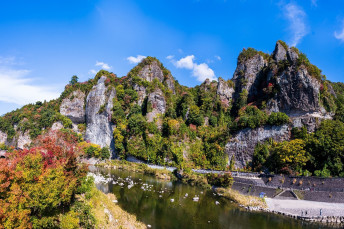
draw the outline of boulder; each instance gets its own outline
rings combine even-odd
[[[291,135],[290,133],[290,129],[287,124],[282,126],[268,126],[260,127],[256,129],[249,129],[249,128],[239,131],[230,142],[227,143],[225,147],[225,153],[228,155],[229,163],[233,155],[235,159],[235,168],[242,168],[246,166],[248,162],[252,161],[254,150],[258,143],[262,143],[271,138],[272,139],[278,142],[289,140]]]
[[[113,129],[111,123],[111,119],[113,103],[113,99],[117,93],[113,87],[109,88],[108,89],[105,85],[106,76],[102,76],[98,81],[96,85],[92,89],[88,95],[86,101],[86,126],[85,140],[86,140],[99,145],[102,147],[109,147],[114,157],[114,146]]]
[[[148,105],[151,109],[147,114],[147,120],[148,122],[152,122],[157,116],[159,114],[164,114],[166,110],[166,103],[164,95],[162,91],[158,88],[155,91],[148,95]]]
[[[67,98],[63,99],[61,104],[60,107],[60,113],[65,116],[71,119],[72,122],[77,124],[81,123],[85,123],[85,95],[82,91],[78,90],[76,90],[71,93]]]

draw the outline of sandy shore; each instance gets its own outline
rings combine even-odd
[[[312,201],[298,200],[277,199],[265,198],[269,211],[273,211],[290,215],[302,217],[320,217],[320,209],[321,211],[321,217],[330,216],[340,217],[344,216],[344,203],[329,203]],[[307,215],[305,214],[307,210]]]

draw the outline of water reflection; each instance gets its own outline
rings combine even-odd
[[[239,208],[234,204],[227,200],[218,196],[210,190],[206,190],[177,182],[165,181],[161,181],[149,176],[132,172],[116,170],[111,170],[91,168],[95,173],[100,173],[112,179],[110,181],[98,184],[97,188],[106,193],[111,192],[115,194],[121,207],[130,213],[136,215],[138,219],[147,224],[152,225],[152,228],[192,228],[220,228],[243,229],[254,228],[252,229],[279,228],[283,229],[296,228],[328,228],[323,226],[311,224],[276,215],[258,212],[248,212]],[[196,197],[200,197],[198,201],[192,200]]]

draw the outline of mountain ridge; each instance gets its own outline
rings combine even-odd
[[[0,143],[21,148],[30,144],[33,139],[49,128],[69,128],[80,134],[86,140],[104,147],[109,147],[114,157],[124,158],[130,155],[155,163],[179,165],[183,163],[194,167],[213,168],[223,168],[231,163],[237,168],[247,167],[252,161],[256,146],[270,139],[279,142],[292,140],[292,129],[305,127],[309,133],[315,132],[320,126],[323,120],[340,119],[344,100],[341,91],[343,84],[329,82],[318,68],[310,63],[306,56],[294,47],[289,47],[282,41],[278,41],[271,55],[249,48],[242,51],[238,57],[237,67],[231,80],[206,81],[199,85],[190,88],[180,85],[158,59],[151,57],[145,58],[125,76],[119,78],[115,74],[102,70],[98,72],[94,78],[82,83],[74,82],[67,85],[64,91],[58,99],[47,102],[27,105],[20,109],[6,114],[0,118]]]

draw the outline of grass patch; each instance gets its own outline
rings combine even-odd
[[[277,188],[275,191],[274,197],[275,196],[276,196],[283,192],[283,189],[281,189]]]
[[[181,176],[180,180],[184,183],[191,184],[189,185],[195,186],[199,186],[203,188],[211,188],[211,187],[208,183],[208,181],[206,175],[202,174],[198,174],[192,171],[185,172],[185,170],[181,175]]]
[[[252,196],[244,195],[237,191],[229,188],[225,189],[226,188],[218,188],[217,187],[216,192],[224,197],[233,201],[239,204],[240,205],[246,206],[257,207],[266,208],[267,206],[264,199],[262,198]]]
[[[90,192],[90,194],[87,199],[84,195],[79,197],[80,201],[83,201],[90,205],[92,214],[96,220],[95,221],[95,228],[147,228],[146,225],[141,222],[137,221],[136,216],[130,214],[123,210],[120,206],[113,202],[116,198],[115,194],[109,193],[110,194],[105,194],[98,190],[94,186]]]
[[[299,199],[304,200],[304,198],[305,192],[300,190],[293,190],[293,191]]]

